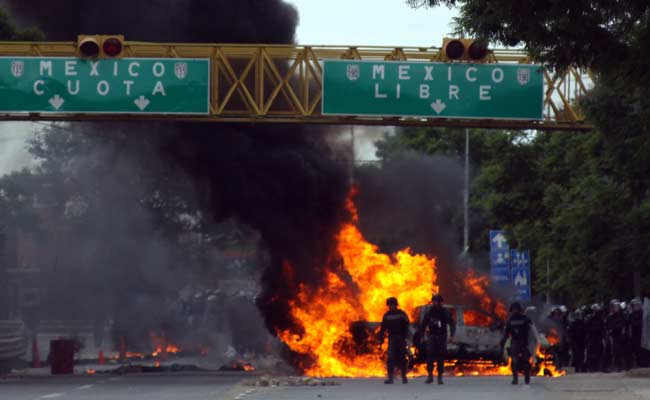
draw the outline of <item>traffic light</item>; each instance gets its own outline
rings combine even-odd
[[[486,62],[487,57],[490,53],[486,43],[482,41],[474,39],[454,38],[444,38],[442,48],[439,54],[439,59],[442,61],[465,61],[478,63],[482,62]]]
[[[78,35],[77,48],[78,56],[82,58],[120,58],[123,56],[124,48],[124,35]]]

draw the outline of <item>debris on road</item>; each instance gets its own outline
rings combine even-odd
[[[341,383],[331,379],[307,377],[281,377],[263,376],[256,379],[246,380],[241,384],[245,386],[258,386],[262,387],[275,386],[336,386],[341,385]]]

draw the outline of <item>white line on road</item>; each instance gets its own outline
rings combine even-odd
[[[96,385],[92,384],[88,384],[90,385],[85,385],[81,386],[78,388],[76,389],[79,390],[86,390],[91,388]]]
[[[240,400],[251,394],[257,390],[255,389],[249,389],[242,393],[241,393],[235,397],[235,400]]]
[[[39,397],[42,399],[49,399],[63,396],[66,393],[53,393],[51,394],[46,395]]]

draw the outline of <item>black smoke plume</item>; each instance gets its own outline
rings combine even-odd
[[[462,254],[463,213],[462,215],[464,170],[460,160],[442,156],[432,156],[412,151],[403,151],[392,156],[379,167],[362,167],[354,176],[361,189],[358,196],[360,228],[369,241],[378,244],[383,252],[392,253],[408,247],[414,252],[435,257],[441,294],[448,304],[460,304],[482,308],[480,298],[466,288],[463,282],[466,278],[468,266],[476,269],[477,265],[469,265]],[[482,264],[478,270],[482,272]]]
[[[255,124],[232,125],[201,123],[81,123],[73,125],[89,137],[106,142],[117,160],[143,157],[157,160],[152,165],[169,165],[183,171],[194,186],[194,197],[205,215],[217,222],[233,216],[261,233],[262,244],[268,249],[270,261],[263,274],[263,292],[258,302],[270,330],[290,327],[288,301],[297,293],[287,286],[285,262],[292,264],[295,282],[317,283],[322,272],[318,267],[327,265],[335,232],[346,215],[343,210],[348,187],[345,165],[334,161],[326,130],[311,127]],[[119,33],[134,41],[217,43],[292,43],[298,18],[296,10],[282,0],[115,0],[108,2],[89,0],[66,1],[65,6],[52,0],[6,0],[11,14],[23,24],[41,28],[49,40],[73,41],[79,33]],[[137,162],[146,172],[146,160]],[[135,282],[129,290],[138,291]],[[121,218],[118,209],[114,218]]]

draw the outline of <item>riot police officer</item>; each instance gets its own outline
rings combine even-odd
[[[574,319],[569,323],[568,330],[568,336],[570,344],[572,357],[572,363],[576,373],[585,372],[584,368],[585,358],[585,341],[586,331],[584,317],[584,310],[581,308],[574,311]]]
[[[504,333],[500,343],[503,348],[508,338],[511,338],[509,354],[511,358],[511,367],[513,379],[511,384],[515,385],[518,384],[518,372],[521,370],[524,374],[526,384],[530,384],[530,375],[531,367],[529,362],[530,354],[528,347],[528,338],[533,329],[532,322],[527,316],[523,315],[523,310],[520,303],[515,302],[510,305],[511,315],[506,323]]]
[[[611,350],[611,365],[619,372],[625,368],[625,348],[627,340],[626,337],[626,331],[627,323],[626,318],[623,313],[620,304],[619,300],[612,300],[610,303],[610,313],[606,321],[607,329],[608,333],[609,347]]]
[[[398,302],[395,297],[391,297],[386,300],[386,304],[389,309],[383,316],[378,340],[382,343],[387,332],[388,334],[388,344],[386,365],[387,369],[387,380],[384,381],[385,384],[393,384],[393,375],[395,367],[399,367],[401,370],[402,383],[405,384],[408,382],[406,375],[407,370],[406,351],[406,341],[410,323],[407,314],[402,310],[398,308]]]
[[[603,309],[601,305],[596,303],[591,306],[592,313],[589,318],[585,321],[586,333],[586,369],[590,372],[597,372],[604,369],[603,359],[605,338],[606,334],[606,328]]]
[[[631,310],[628,317],[629,341],[630,350],[634,362],[632,364],[638,367],[646,367],[650,366],[650,352],[642,347],[641,348],[643,320],[643,309],[641,300],[639,298],[635,298],[630,303]]]
[[[448,310],[443,307],[443,300],[442,295],[436,294],[432,296],[432,304],[429,309],[425,313],[420,325],[420,334],[426,341],[426,356],[428,376],[425,383],[429,384],[433,382],[433,362],[436,361],[437,365],[437,382],[440,386],[443,382],[442,376],[444,371],[444,359],[446,351],[447,343],[453,341],[456,328],[455,322]],[[449,338],[447,330],[449,326],[450,333]]]

